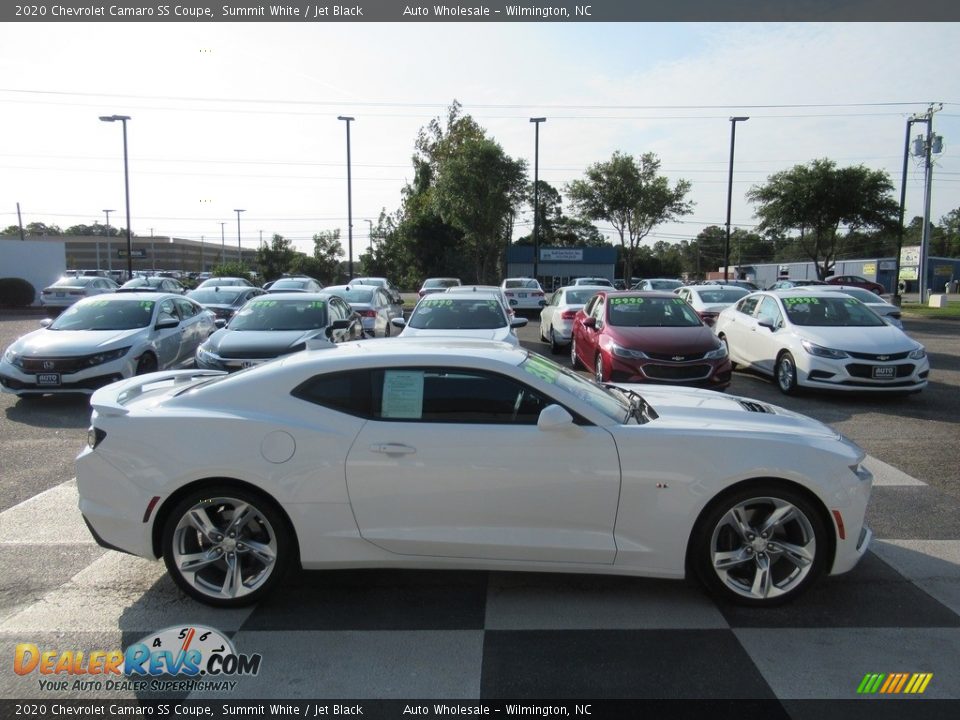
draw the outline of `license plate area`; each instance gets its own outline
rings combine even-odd
[[[872,369],[872,378],[880,380],[888,380],[896,378],[896,366],[874,366]]]
[[[41,373],[36,376],[37,386],[61,386],[61,375],[58,373]]]

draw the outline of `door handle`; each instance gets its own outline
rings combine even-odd
[[[370,452],[379,453],[390,455],[407,455],[417,453],[415,448],[404,444],[396,443],[383,443],[381,444],[374,444],[370,446]]]

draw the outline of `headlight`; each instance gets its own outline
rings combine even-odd
[[[611,342],[611,352],[619,357],[631,359],[648,359],[647,355],[641,351],[625,348]]]
[[[130,346],[89,356],[85,360],[85,364],[87,367],[91,367],[121,358],[130,350]]]
[[[848,358],[849,356],[846,352],[820,346],[803,339],[801,343],[803,348],[810,354],[819,357],[834,359],[839,359]]]
[[[912,359],[919,360],[925,358],[927,354],[923,346],[919,346],[909,354],[909,358]]]
[[[12,348],[8,348],[5,352],[3,356],[3,360],[13,365],[18,367],[22,367],[22,356],[18,353],[12,350]]]
[[[725,344],[721,343],[721,345],[716,349],[710,352],[706,353],[704,357],[711,360],[717,359],[721,359],[726,358],[728,354],[727,349]]]

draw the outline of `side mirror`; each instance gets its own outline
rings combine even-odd
[[[180,325],[180,321],[175,318],[168,316],[162,316],[155,325],[155,329],[159,330],[175,328]]]
[[[218,329],[222,329],[226,326],[227,322],[225,319],[221,318],[216,318],[215,321],[215,325]]]
[[[348,319],[337,319],[332,322],[329,327],[329,331],[342,330],[348,329],[352,322]]]
[[[767,329],[772,332],[776,330],[775,326],[771,323],[766,321],[758,321],[758,325]]]
[[[553,431],[564,430],[573,427],[573,418],[569,412],[558,404],[551,404],[544,408],[539,415],[537,425],[540,430],[547,431]]]
[[[528,323],[528,319],[520,317],[515,317],[510,319],[510,328],[516,328],[525,327]]]
[[[39,324],[41,328],[46,328],[50,326],[52,324],[53,320],[50,318],[45,318],[40,320]]]
[[[397,317],[391,319],[391,324],[396,327],[403,328],[407,325],[404,318]]]
[[[597,325],[595,317],[586,317],[583,322],[584,327],[596,329]]]

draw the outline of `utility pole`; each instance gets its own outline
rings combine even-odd
[[[915,145],[915,154],[923,158],[925,173],[925,182],[923,224],[919,257],[918,279],[919,299],[921,304],[925,304],[928,289],[926,280],[927,260],[930,241],[930,216],[932,189],[932,172],[933,168],[932,155],[941,151],[942,147],[942,138],[933,134],[933,115],[942,109],[942,104],[935,105],[931,104],[924,115],[914,115],[914,122],[923,122],[927,125],[926,137],[918,136]]]
[[[18,224],[19,228],[20,240],[25,242],[25,235],[22,220],[20,207],[20,203],[18,201],[16,204],[17,208]]]

